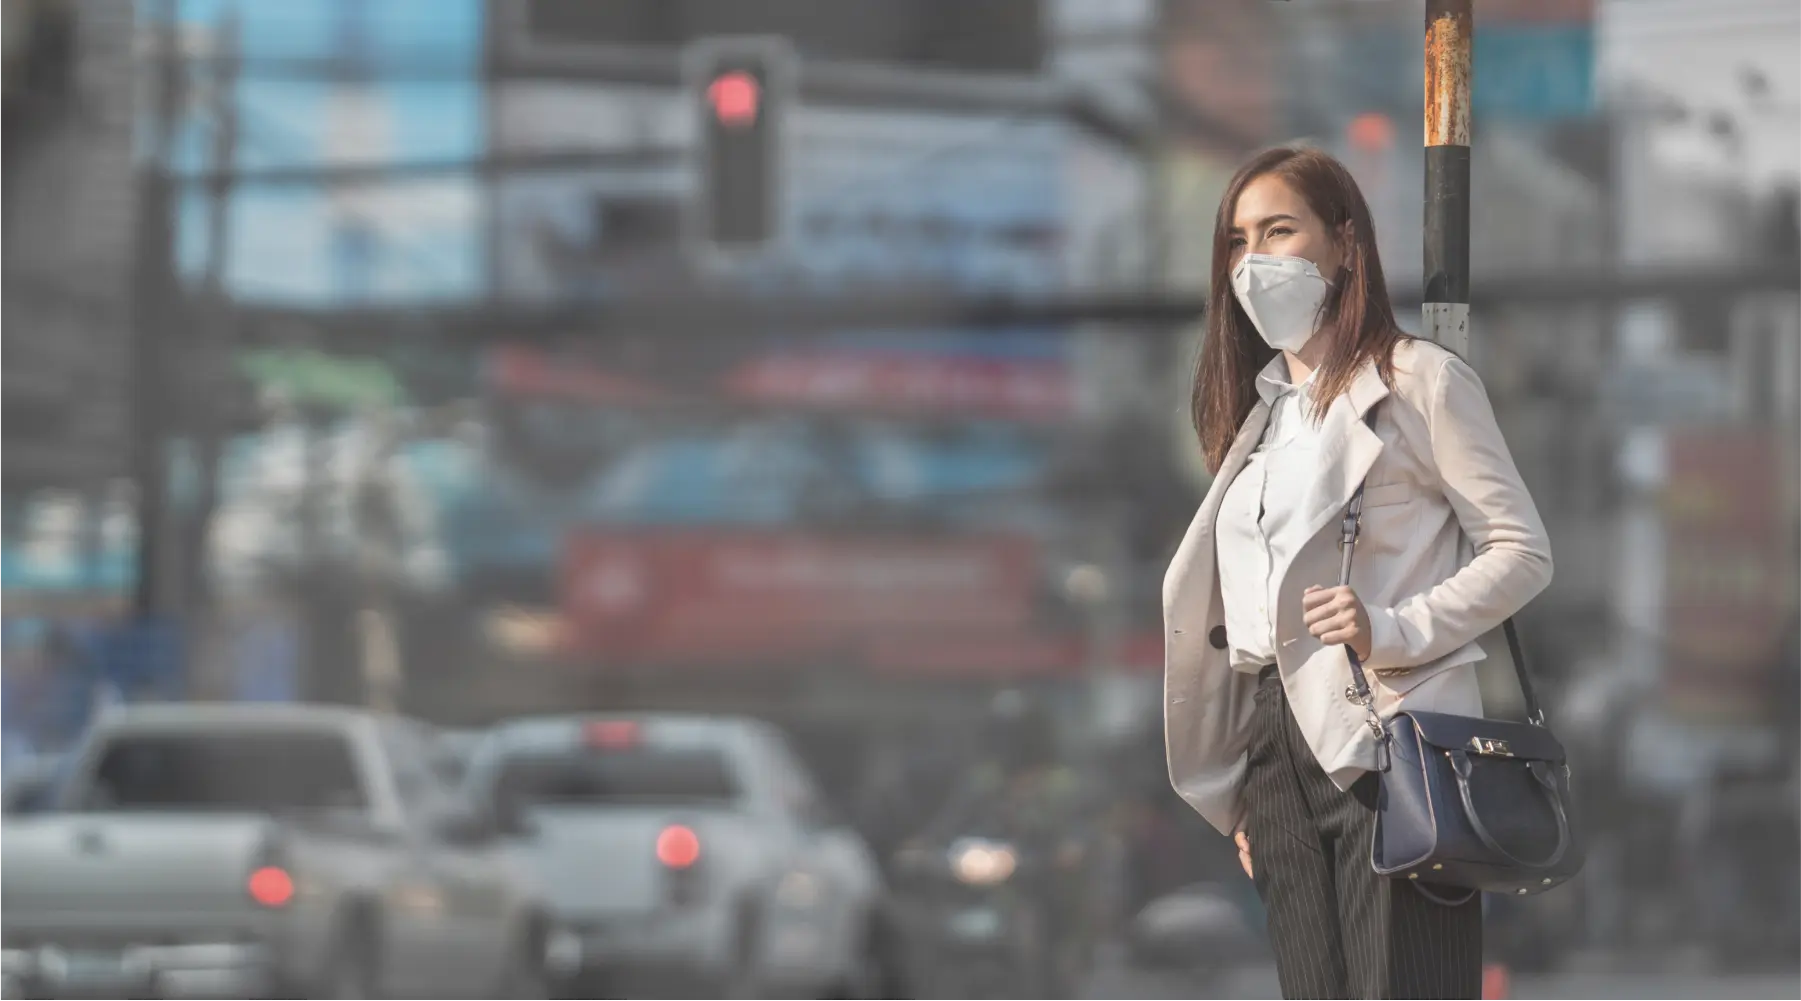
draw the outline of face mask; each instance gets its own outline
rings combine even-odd
[[[1245,254],[1232,272],[1232,285],[1236,298],[1264,339],[1272,348],[1297,353],[1306,345],[1316,331],[1321,309],[1331,288],[1312,262],[1296,257],[1255,254]]]

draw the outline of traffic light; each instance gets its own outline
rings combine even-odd
[[[694,217],[693,237],[702,249],[736,256],[756,251],[779,239],[782,219],[781,186],[784,117],[791,90],[791,58],[781,39],[709,39],[696,43],[689,55],[689,88],[700,118],[698,159],[700,187]]]

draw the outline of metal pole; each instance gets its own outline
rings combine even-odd
[[[185,524],[180,553],[175,561],[180,567],[180,606],[192,621],[203,622],[211,608],[205,557],[208,530],[218,502],[218,475],[224,405],[213,394],[228,384],[235,317],[227,302],[226,273],[229,263],[229,233],[240,127],[236,94],[240,49],[240,21],[235,7],[222,13],[211,43],[217,57],[212,64],[207,105],[213,127],[208,161],[216,175],[208,178],[206,256],[202,267],[199,305],[204,314],[192,328],[201,336],[188,346],[193,354],[184,353],[184,395],[198,390],[204,397],[198,404],[188,403],[188,425],[197,443],[200,478],[198,505]]]
[[[1469,265],[1471,80],[1473,29],[1472,0],[1427,0],[1425,9],[1424,112],[1425,171],[1423,335],[1461,354],[1466,354],[1469,346]]]
[[[167,156],[180,94],[180,83],[174,3],[164,0],[153,8],[148,80],[151,114],[148,142],[137,163],[132,295],[134,330],[125,373],[126,393],[132,408],[132,460],[137,493],[138,537],[133,612],[140,621],[148,621],[164,611],[162,545],[166,527],[166,464],[163,449],[163,347],[172,307],[172,233]]]

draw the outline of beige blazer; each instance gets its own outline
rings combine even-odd
[[[1402,707],[1481,716],[1482,705],[1474,663],[1486,657],[1480,639],[1549,585],[1553,566],[1545,529],[1499,430],[1484,387],[1467,363],[1428,340],[1403,340],[1396,348],[1393,393],[1369,363],[1323,417],[1319,469],[1300,500],[1311,535],[1280,581],[1276,626],[1278,669],[1294,714],[1322,768],[1344,789],[1375,765],[1375,742],[1362,708],[1347,698],[1351,670],[1343,646],[1325,647],[1310,635],[1303,621],[1302,594],[1309,585],[1338,585],[1341,514],[1359,483],[1366,483],[1362,528],[1350,583],[1371,614],[1373,652],[1367,663],[1378,710],[1385,717]],[[1260,401],[1248,416],[1174,556],[1164,582],[1166,751],[1171,780],[1178,793],[1223,834],[1239,827],[1256,678],[1230,668],[1213,531],[1222,496],[1263,434],[1270,410]],[[1373,431],[1362,418],[1380,403]]]

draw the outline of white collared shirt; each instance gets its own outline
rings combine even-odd
[[[1217,561],[1230,662],[1235,669],[1253,671],[1276,661],[1276,595],[1284,574],[1296,554],[1307,542],[1300,503],[1317,471],[1321,430],[1311,416],[1311,375],[1297,387],[1290,380],[1285,355],[1278,355],[1256,378],[1257,391],[1271,410],[1265,435],[1223,497],[1216,524]]]

